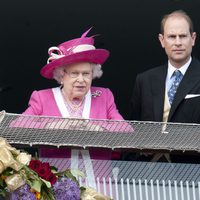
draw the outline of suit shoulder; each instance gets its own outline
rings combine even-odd
[[[190,65],[197,67],[199,71],[200,64],[200,60],[194,57],[193,56],[192,61]]]
[[[156,67],[155,67],[147,70],[143,72],[138,74],[140,76],[144,77],[158,74],[162,72],[163,72],[163,70],[167,69],[167,65],[161,65]]]

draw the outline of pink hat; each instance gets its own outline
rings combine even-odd
[[[54,69],[71,64],[81,62],[88,62],[98,64],[102,64],[105,62],[109,55],[109,51],[104,49],[97,49],[93,46],[94,42],[94,36],[89,37],[85,37],[91,29],[91,27],[89,30],[84,33],[83,34],[80,38],[75,38],[77,39],[70,40],[61,44],[57,47],[53,47],[49,48],[48,52],[49,56],[47,63],[40,71],[41,75],[45,77],[45,78],[52,79],[53,77],[53,73]]]

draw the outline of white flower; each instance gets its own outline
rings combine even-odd
[[[111,198],[102,194],[99,193],[95,190],[93,188],[87,187],[85,191],[84,191],[82,196],[81,194],[81,200],[111,200]]]
[[[24,152],[23,152],[19,154],[16,158],[17,161],[24,165],[29,165],[29,163],[31,160],[31,155]]]
[[[0,162],[0,175],[4,170],[5,168],[1,160]]]
[[[5,180],[5,181],[8,187],[11,191],[13,191],[25,184],[25,182],[21,177],[19,174],[12,174],[14,175],[8,176]]]

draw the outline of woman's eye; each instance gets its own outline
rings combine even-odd
[[[76,72],[71,72],[72,75],[78,75],[80,73]]]

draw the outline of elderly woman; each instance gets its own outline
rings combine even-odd
[[[94,36],[86,37],[90,30],[88,30],[79,38],[67,41],[56,47],[51,47],[49,50],[49,58],[46,65],[41,70],[41,75],[48,79],[55,79],[60,85],[59,87],[37,91],[33,92],[29,101],[29,106],[23,114],[33,115],[54,116],[58,116],[66,118],[75,118],[119,120],[123,120],[116,107],[112,93],[109,89],[100,87],[93,87],[91,86],[93,78],[100,78],[102,75],[101,65],[105,62],[109,55],[108,51],[104,49],[96,49],[94,45]],[[40,157],[71,157],[71,167],[76,168],[78,162],[73,160],[77,159],[79,154],[81,153],[82,157],[88,164],[86,171],[88,177],[93,178],[94,176],[91,164],[90,158],[99,159],[112,159],[114,154],[114,158],[119,158],[120,154],[107,149],[93,149],[89,151],[85,150],[70,150],[66,148],[62,149],[42,148],[40,150]],[[75,162],[76,166],[72,166]]]
[[[93,45],[94,41],[94,37],[86,37],[89,30],[79,38],[68,41],[61,44],[57,47],[51,47],[49,50],[49,57],[47,65],[42,68],[41,73],[42,76],[48,79],[55,79],[62,86],[58,87],[39,91],[34,91],[31,96],[27,110],[23,113],[31,115],[59,116],[66,117],[94,119],[105,119],[122,120],[122,117],[117,110],[112,92],[109,89],[100,87],[93,87],[91,86],[93,78],[100,78],[102,75],[101,65],[105,62],[109,55],[108,51],[104,49],[96,49]]]

